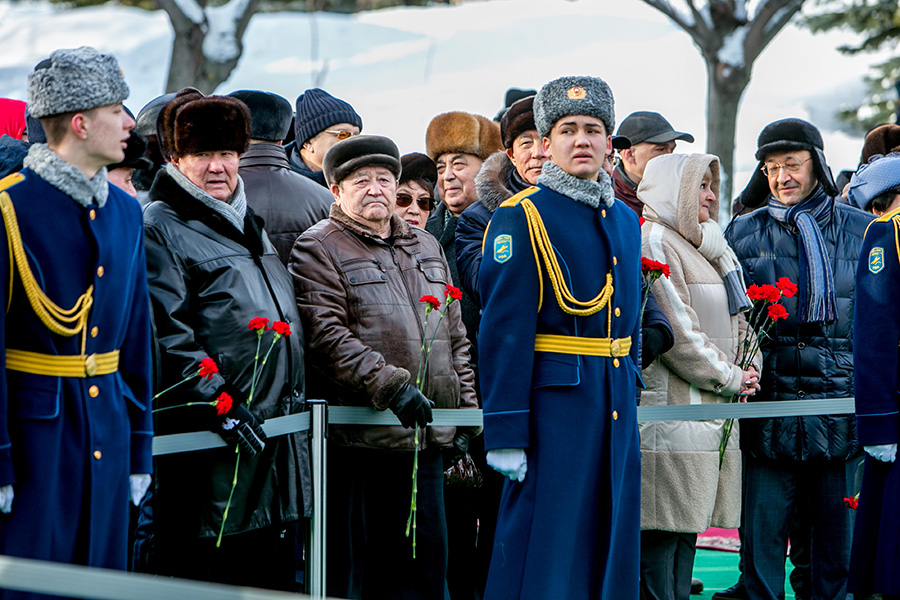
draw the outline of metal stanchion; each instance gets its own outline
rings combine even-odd
[[[326,477],[327,457],[326,442],[327,402],[323,400],[308,400],[311,410],[311,445],[313,504],[313,515],[311,519],[311,546],[308,550],[307,576],[310,582],[309,591],[312,598],[324,598],[326,591],[326,541],[325,537],[326,515]]]

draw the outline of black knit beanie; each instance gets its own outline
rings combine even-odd
[[[329,127],[341,123],[347,123],[357,126],[362,131],[363,126],[361,118],[349,103],[334,97],[325,91],[318,88],[308,89],[296,99],[296,108],[295,131],[297,148],[301,147],[304,143]]]

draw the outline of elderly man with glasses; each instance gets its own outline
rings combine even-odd
[[[760,165],[739,199],[746,208],[764,208],[736,219],[725,236],[736,252],[750,284],[774,284],[786,277],[798,285],[799,294],[780,299],[790,316],[777,323],[762,346],[764,378],[754,400],[774,401],[845,397],[853,395],[853,311],[856,267],[869,215],[834,200],[838,192],[825,159],[822,135],[811,123],[798,119],[784,119],[767,125],[759,135],[757,156]],[[744,454],[743,569],[747,597],[764,600],[784,597],[785,560],[791,516],[796,505],[808,514],[810,524],[811,598],[844,598],[850,552],[850,514],[841,501],[848,493],[847,464],[859,454],[854,415],[816,415],[791,417],[748,419],[741,422],[741,448]]]
[[[315,181],[324,187],[328,188],[323,170],[324,156],[331,147],[338,142],[360,134],[363,127],[362,120],[350,104],[317,87],[306,91],[297,98],[294,128],[295,140],[286,146],[285,150],[293,170],[298,173]]]

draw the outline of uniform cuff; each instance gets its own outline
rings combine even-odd
[[[131,438],[131,474],[153,474],[152,445],[153,436],[152,432],[133,432]]]
[[[866,446],[898,443],[900,440],[900,415],[894,413],[887,415],[857,415],[857,433],[860,445]]]
[[[0,486],[10,485],[15,483],[15,478],[13,464],[11,454],[11,444],[8,444],[0,449]]]
[[[484,413],[485,450],[524,448],[529,447],[529,432],[530,410],[498,413]]]

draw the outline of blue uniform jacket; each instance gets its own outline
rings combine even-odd
[[[149,308],[140,206],[134,199],[112,185],[105,206],[83,206],[26,168],[13,178],[24,178],[6,189],[14,205],[28,262],[41,289],[60,307],[67,309],[93,284],[93,303],[87,321],[86,355],[121,350],[118,372],[84,378],[29,374],[0,368],[0,485],[14,484],[15,498],[11,515],[0,515],[0,553],[124,569],[126,558],[129,491],[128,474],[152,473],[152,420],[150,404],[151,353]],[[52,333],[39,319],[30,305],[17,272],[10,291],[10,263],[5,230],[0,229],[0,282],[5,318],[0,319],[0,333],[6,348],[56,355],[81,355],[82,336],[65,337]]]

